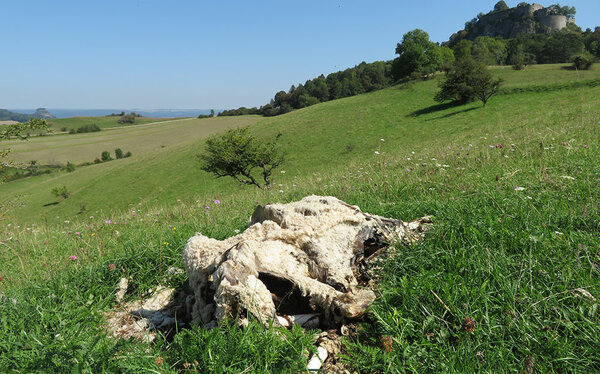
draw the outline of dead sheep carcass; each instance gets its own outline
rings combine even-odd
[[[332,197],[308,196],[299,201],[286,204],[271,204],[258,206],[252,216],[247,230],[240,234],[221,241],[198,234],[189,240],[182,254],[195,300],[192,310],[192,319],[209,327],[226,317],[237,318],[243,323],[248,313],[266,324],[272,320],[274,324],[288,326],[294,323],[317,326],[330,326],[360,317],[375,298],[374,292],[366,286],[368,282],[367,267],[370,260],[391,243],[414,240],[420,237],[431,220],[427,217],[410,222],[385,218],[365,213],[358,208]]]

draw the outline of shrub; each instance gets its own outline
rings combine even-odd
[[[78,132],[74,129],[72,128],[69,130],[69,134],[74,134]]]
[[[116,148],[118,149],[115,149],[115,155],[116,159],[122,159],[124,157],[123,152],[120,148]]]
[[[102,162],[99,158],[95,158],[97,159],[94,159],[94,163],[97,164],[102,163]]]
[[[66,186],[63,185],[62,187],[56,187],[51,190],[51,193],[55,196],[60,198],[61,196],[63,199],[67,199],[70,195],[71,194],[66,187]]]
[[[133,124],[135,123],[135,119],[137,115],[134,113],[129,113],[131,114],[123,115],[121,117],[118,121],[118,123],[123,124]]]
[[[64,127],[61,127],[61,131],[66,132],[68,131],[68,128],[66,126],[62,126]]]
[[[68,172],[73,172],[75,169],[75,165],[73,163],[69,162],[68,161],[65,167],[65,170]]]
[[[103,151],[101,155],[101,158],[102,162],[105,162],[113,160],[108,151]]]
[[[228,176],[233,178],[241,183],[253,185],[261,189],[270,188],[272,183],[272,171],[283,162],[283,156],[274,145],[280,134],[271,142],[261,142],[252,136],[246,128],[228,130],[225,134],[213,136],[207,140],[205,153],[198,155],[202,170],[212,173],[218,178]],[[254,169],[258,169],[265,184],[259,183],[255,178]]]
[[[125,153],[124,158],[127,158],[132,156],[132,153],[129,151]]]
[[[78,133],[82,133],[97,132],[102,130],[95,124],[88,124],[90,125],[85,125],[78,128],[76,132]]]
[[[572,67],[577,70],[589,70],[593,64],[593,60],[592,56],[588,55],[581,54],[574,57],[573,58],[573,63]]]

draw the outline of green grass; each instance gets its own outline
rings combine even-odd
[[[0,306],[0,371],[38,371],[175,372],[195,369],[200,372],[299,372],[305,363],[313,334],[260,327],[253,323],[245,331],[226,324],[218,330],[184,330],[172,341],[162,338],[154,345],[133,341],[116,341],[105,336],[102,329],[102,312],[114,307],[115,284],[122,275],[132,278],[128,299],[135,299],[161,282],[169,266],[182,266],[181,252],[188,238],[198,231],[221,240],[244,228],[256,203],[293,201],[311,193],[336,196],[371,213],[408,220],[432,213],[435,225],[420,244],[396,247],[393,259],[387,261],[377,283],[379,296],[358,336],[346,339],[345,359],[355,372],[523,372],[533,359],[533,372],[600,372],[600,318],[597,313],[600,296],[600,179],[599,133],[600,87],[585,87],[494,96],[484,109],[479,102],[459,107],[438,106],[432,99],[438,82],[428,81],[322,104],[258,122],[251,128],[255,134],[268,138],[282,132],[281,143],[289,155],[272,191],[263,192],[225,179],[216,180],[198,170],[194,156],[203,146],[200,140],[135,159],[121,160],[65,173],[22,180],[0,186],[5,205],[0,238],[0,290],[6,294]],[[53,206],[50,188],[66,185],[74,194]],[[571,72],[553,67],[542,67],[560,82],[569,82]],[[169,281],[170,286],[185,289],[185,275]],[[393,340],[391,353],[381,349],[382,336]],[[462,326],[466,316],[476,321],[472,334]],[[511,80],[523,72],[505,71],[508,88]],[[541,78],[531,78],[532,86],[549,83]],[[85,213],[78,214],[81,203],[87,206]],[[111,271],[107,264],[115,263],[117,270]]]

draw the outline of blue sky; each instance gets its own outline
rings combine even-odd
[[[394,58],[395,45],[407,31],[417,28],[425,29],[434,41],[443,42],[478,13],[491,10],[497,0],[371,1],[347,0],[281,1],[101,0],[54,1],[44,0],[2,0],[1,44],[3,53],[0,62],[0,108],[229,108],[243,106],[258,106],[267,102],[275,92],[319,75],[351,67],[363,61],[387,60]],[[571,0],[563,4],[577,7],[577,24],[584,28],[600,25],[600,0]],[[556,1],[538,1],[546,7]],[[519,1],[507,0],[508,6],[515,6]]]

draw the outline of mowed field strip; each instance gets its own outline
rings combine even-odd
[[[185,119],[164,121],[146,124],[108,129],[93,133],[52,135],[52,136],[33,137],[26,141],[15,140],[3,142],[3,147],[12,148],[11,159],[17,162],[26,163],[32,160],[36,160],[38,164],[58,164],[90,162],[99,157],[104,150],[108,151],[112,154],[116,148],[120,148],[125,152],[131,151],[134,156],[147,154],[159,149],[194,141],[225,130],[230,128],[241,127],[253,124],[262,118],[258,116],[245,116],[243,117],[226,117],[206,119]]]

